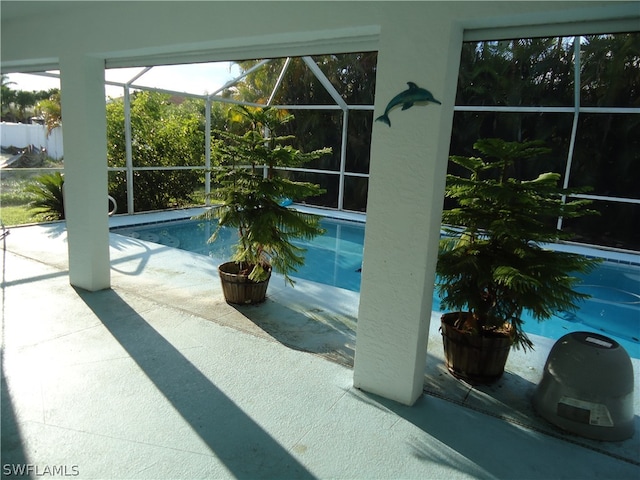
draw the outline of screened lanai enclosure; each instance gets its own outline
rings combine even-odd
[[[591,207],[600,213],[577,220],[558,220],[558,227],[572,230],[576,241],[609,247],[640,250],[640,190],[637,186],[640,177],[640,32],[629,33],[472,42],[463,44],[450,152],[456,155],[472,155],[472,144],[479,138],[498,137],[511,141],[541,140],[553,150],[550,155],[514,174],[522,179],[530,179],[545,171],[553,171],[563,174],[562,182],[565,187],[591,187],[590,193],[576,196],[594,201]]]
[[[122,96],[107,102],[109,149],[110,192],[129,213],[189,203],[205,197],[212,187],[210,169],[216,167],[215,130],[234,129],[232,106],[264,107],[268,106],[289,111],[296,119],[288,125],[289,131],[279,133],[293,135],[295,146],[306,152],[324,145],[332,148],[332,154],[301,169],[280,173],[320,184],[327,193],[310,201],[315,205],[342,210],[364,211],[366,207],[369,150],[375,81],[376,52],[255,60],[236,62],[241,74],[210,94],[199,94],[144,86],[144,77],[153,67],[144,68],[126,83],[107,82],[123,89]]]
[[[332,154],[300,168],[279,173],[318,184],[327,192],[306,202],[324,208],[366,213],[369,176],[369,160],[376,80],[377,52],[248,60],[225,63],[233,78],[210,93],[186,91],[183,85],[159,88],[146,80],[154,69],[179,69],[184,66],[151,66],[134,69],[106,69],[105,76],[111,93],[107,101],[109,192],[119,204],[118,213],[130,213],[205,203],[212,186],[210,171],[218,165],[215,147],[216,130],[234,129],[233,105],[282,108],[295,116],[285,133],[295,136],[295,146],[305,151],[331,146]],[[579,196],[591,200],[599,215],[571,221],[557,220],[560,228],[571,230],[577,242],[629,250],[640,250],[640,191],[637,187],[640,175],[640,32],[465,42],[462,47],[450,154],[474,155],[473,145],[478,138],[497,137],[512,141],[543,140],[553,153],[513,174],[521,178],[533,178],[544,171],[560,172],[565,187],[591,187],[591,192]]]
[[[636,241],[638,191],[631,187],[637,177],[638,59],[638,14],[635,2],[339,2],[253,2],[249,11],[243,2],[154,2],[126,2],[126,13],[116,2],[2,2],[2,70],[4,74],[59,70],[63,114],[65,204],[69,284],[91,292],[112,288],[112,255],[106,206],[108,193],[117,196],[128,211],[129,195],[113,188],[116,181],[133,191],[133,211],[142,211],[142,194],[164,195],[165,207],[204,203],[207,168],[215,168],[216,156],[212,145],[216,127],[232,128],[225,110],[233,102],[268,104],[288,56],[292,59],[270,103],[296,114],[296,135],[306,151],[315,134],[334,135],[335,139],[321,138],[321,145],[335,147],[331,164],[311,164],[307,169],[282,173],[336,184],[324,197],[309,200],[322,207],[366,212],[366,225],[353,378],[354,387],[412,406],[423,392],[427,336],[429,330],[448,153],[469,149],[477,137],[498,136],[510,140],[537,138],[551,144],[554,154],[543,161],[558,164],[566,182],[592,182],[596,201],[628,209],[624,216],[606,212],[585,235],[581,225],[562,224],[589,242],[592,238],[620,249]],[[241,76],[262,59],[272,59],[271,85],[260,85],[259,68],[206,102],[210,92],[179,93],[179,84],[165,92],[134,87],[144,79],[128,77],[130,109],[125,109],[124,86],[121,100],[105,102],[105,69],[238,60]],[[369,99],[350,101],[351,92],[365,92],[381,116],[389,101],[405,89],[409,81],[432,92],[439,104],[390,111],[391,127],[375,120]],[[359,62],[336,63],[350,52],[375,52],[375,80],[354,69]],[[372,135],[355,135],[361,146],[341,141],[362,116]],[[157,181],[143,183],[152,173],[175,174],[166,187]],[[179,191],[192,173],[196,182],[185,202]],[[253,80],[261,93],[252,99],[239,96]],[[283,93],[290,87],[301,88],[300,98]],[[295,63],[307,74],[291,78]],[[26,34],[47,31],[56,24],[56,35]],[[330,81],[324,85],[318,70]]]

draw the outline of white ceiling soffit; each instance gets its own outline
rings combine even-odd
[[[19,1],[15,0],[13,1],[2,1],[1,10],[2,20],[6,22],[39,16],[44,16],[50,18],[56,15],[63,14],[71,10],[77,11],[83,9],[87,11],[95,7],[91,2],[81,2],[69,1],[65,2],[59,1],[29,1],[23,0]]]
[[[183,45],[159,47],[155,49],[135,50],[123,52],[113,52],[107,55],[105,62],[106,68],[114,68],[193,63],[246,60],[258,58],[275,58],[293,56],[346,53],[377,50],[380,30],[380,26],[361,26],[345,29],[321,31],[299,32],[288,34],[275,34],[257,37],[245,37],[221,40],[208,45]]]
[[[640,24],[640,8],[638,2],[610,2],[609,5],[590,8],[570,9],[553,12],[555,16],[550,22],[549,13],[545,12],[523,16],[511,16],[466,20],[463,24],[465,41],[504,40],[520,38],[544,37],[638,32]]]
[[[59,70],[59,60],[56,58],[44,58],[42,59],[32,59],[23,61],[1,62],[0,63],[1,74],[20,73],[36,73],[54,70]]]

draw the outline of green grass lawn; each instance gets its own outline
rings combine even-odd
[[[37,222],[37,220],[33,218],[31,213],[26,205],[17,205],[15,206],[3,206],[0,210],[0,219],[5,226],[12,226]]]
[[[11,169],[6,171],[3,170],[0,176],[0,219],[5,226],[10,226],[35,223],[43,220],[33,217],[33,211],[30,211],[29,204],[33,199],[33,195],[26,192],[25,189],[44,171],[22,171],[19,169]]]

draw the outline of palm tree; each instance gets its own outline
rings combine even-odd
[[[35,105],[36,101],[35,92],[31,92],[22,90],[16,91],[15,103],[18,109],[18,120],[25,122],[24,121],[28,120],[27,115],[27,109]]]
[[[0,76],[1,86],[1,112],[3,119],[6,114],[11,114],[11,104],[15,102],[16,92],[8,85],[15,85],[15,82],[10,81],[9,77],[3,74]]]
[[[45,174],[35,178],[35,181],[24,188],[26,192],[32,194],[34,198],[30,203],[30,209],[34,212],[34,216],[38,216],[44,220],[61,220],[65,218],[63,193],[64,176],[59,172],[49,174]]]
[[[0,76],[0,82],[1,86],[9,86],[7,85],[15,84],[15,82],[11,81],[10,80],[8,76],[8,75],[3,74],[1,75]]]
[[[44,118],[48,136],[54,129],[62,125],[61,104],[59,91],[56,91],[47,99],[42,100],[36,104],[36,111],[40,113]]]

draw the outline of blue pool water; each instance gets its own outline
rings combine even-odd
[[[603,333],[618,341],[632,357],[640,358],[640,266],[605,262],[593,272],[583,277],[583,283],[577,290],[590,294],[591,298],[581,303],[578,311],[573,313],[561,312],[558,316],[543,322],[538,322],[530,318],[526,319],[525,330],[529,333],[540,335],[555,340],[570,332],[579,330]],[[358,292],[360,287],[364,234],[364,223],[324,218],[321,223],[327,233],[308,242],[297,243],[307,249],[305,264],[292,277],[308,280]],[[222,231],[215,243],[208,245],[207,240],[215,229],[215,222],[196,220],[184,220],[114,229],[113,232],[213,257],[221,261],[228,259],[237,234],[231,230]],[[440,299],[434,293],[433,310],[439,309]]]

